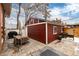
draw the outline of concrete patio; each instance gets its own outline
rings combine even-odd
[[[53,50],[58,53],[58,52],[64,54],[60,56],[65,56],[63,55],[68,56],[75,56],[75,51],[74,50],[76,46],[75,45],[73,40],[71,39],[73,38],[65,38],[67,39],[63,39],[62,42],[56,44],[57,40],[54,41],[49,44],[46,45],[35,40],[31,39],[29,39],[29,43],[22,46],[21,47],[19,52],[15,53],[12,53],[15,51],[12,49],[8,49],[8,48],[5,50],[4,51],[1,55],[2,56],[40,56],[38,55],[40,51],[41,54],[41,52],[46,49],[46,47],[51,49],[52,50]]]
[[[75,55],[75,51],[74,50],[76,46],[75,47],[74,41],[70,38],[65,38],[67,39],[63,39],[61,43],[55,44],[56,42],[56,40],[48,45],[48,46],[52,48],[65,54],[69,56],[74,56]]]

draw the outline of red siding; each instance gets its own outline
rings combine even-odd
[[[28,26],[28,35],[29,37],[39,41],[43,43],[46,43],[46,38],[45,33],[46,35],[45,28],[45,24],[40,24],[38,25]]]
[[[53,26],[55,25],[51,24],[48,24],[48,43],[52,42],[52,41],[56,40],[57,37],[60,32],[61,34],[61,27],[59,26],[57,26],[57,34],[53,34]]]

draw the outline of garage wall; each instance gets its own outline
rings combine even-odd
[[[43,43],[46,43],[46,35],[45,24],[38,24],[40,25],[35,25],[29,26],[27,27],[28,33],[28,37],[32,38]]]

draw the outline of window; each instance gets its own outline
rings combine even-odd
[[[31,19],[29,22],[29,24],[33,24],[34,23],[34,19]]]
[[[63,33],[63,27],[61,27],[61,33]]]
[[[53,26],[53,34],[57,34],[57,26]]]

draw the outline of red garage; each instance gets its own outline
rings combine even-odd
[[[56,40],[56,39],[59,33],[60,34],[62,32],[62,28],[61,25],[55,24],[51,23],[53,22],[46,21],[42,19],[30,18],[30,19],[27,24],[27,28],[28,36],[29,37],[36,40],[41,42],[47,44],[55,40]]]

